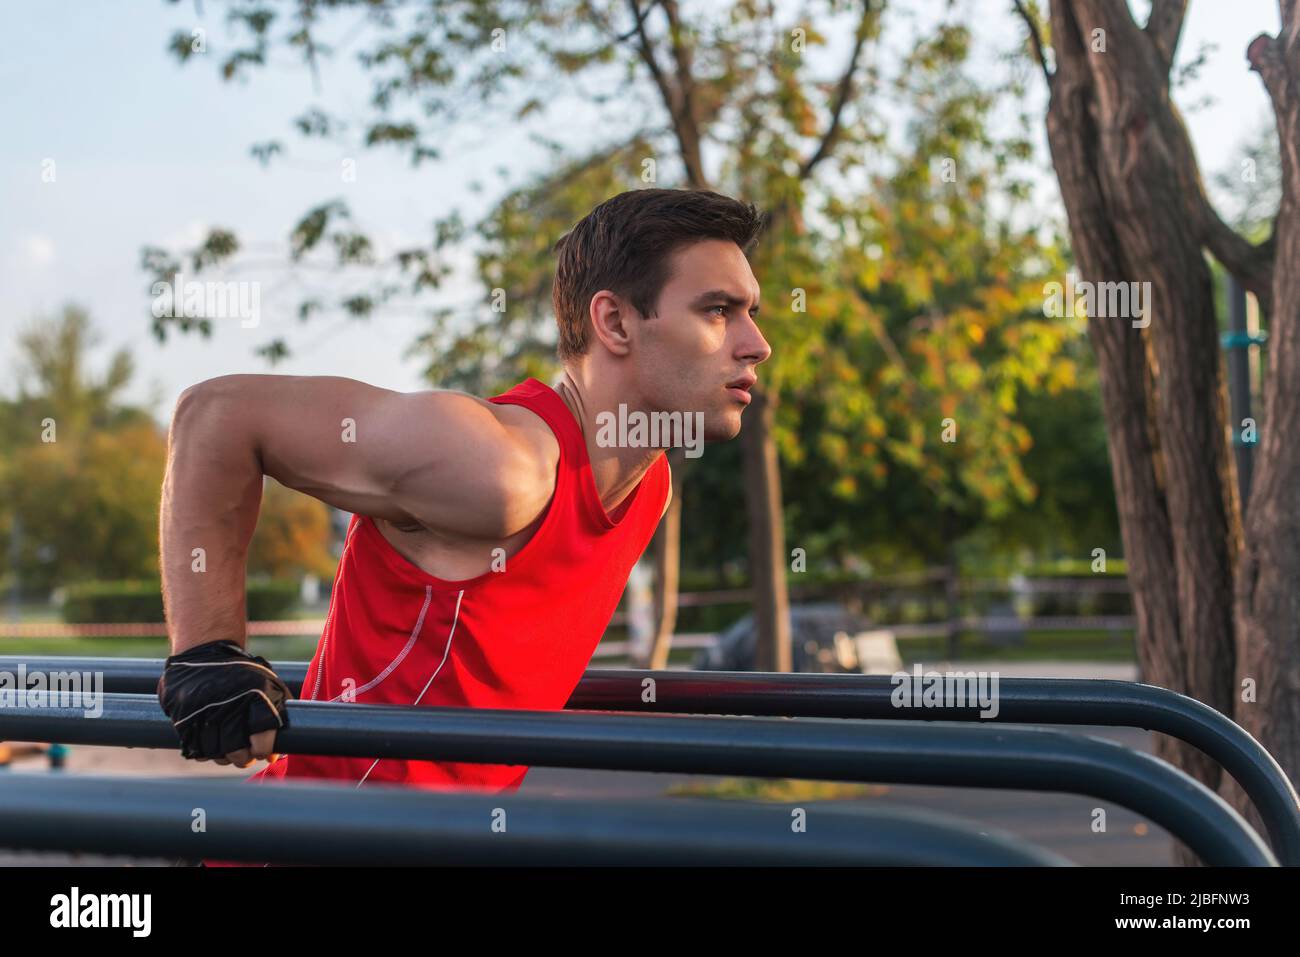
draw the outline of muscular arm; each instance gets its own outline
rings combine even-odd
[[[547,504],[554,479],[536,453],[501,422],[491,404],[458,392],[397,393],[345,378],[233,374],[187,388],[179,400],[172,421],[160,517],[160,541],[163,594],[173,653],[223,637],[244,644],[246,558],[259,510],[264,475],[344,510],[474,538],[504,538],[527,526]]]

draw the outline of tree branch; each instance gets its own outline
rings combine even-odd
[[[660,65],[652,43],[645,28],[646,17],[654,7],[660,5],[660,0],[652,0],[651,4],[643,10],[637,0],[627,0],[635,22],[633,33],[637,39],[641,58],[649,70],[670,117],[672,130],[678,142],[686,168],[688,180],[694,188],[703,188],[705,182],[700,162],[697,137],[693,135],[693,118],[683,114],[682,90],[673,86],[668,76]]]
[[[1038,24],[1026,9],[1021,0],[1014,0],[1015,8],[1027,26],[1032,47],[1050,91],[1053,78],[1052,74],[1048,67],[1040,29]]]
[[[1276,246],[1275,234],[1259,245],[1252,245],[1223,222],[1202,192],[1196,199],[1198,206],[1196,212],[1202,240],[1219,261],[1255,294],[1266,312],[1271,304],[1272,271],[1281,265],[1274,262]],[[1283,0],[1283,25],[1278,39],[1261,33],[1248,45],[1247,56],[1251,69],[1259,73],[1275,112],[1283,144],[1289,141],[1284,128],[1289,121],[1300,126],[1300,103],[1296,102],[1299,76],[1293,76],[1285,54],[1286,44],[1296,39],[1296,20],[1287,18],[1296,16],[1294,0]],[[1285,155],[1284,145],[1283,168],[1291,164],[1300,169],[1300,157],[1292,158]]]
[[[1247,58],[1253,71],[1258,72],[1276,112],[1281,116],[1288,106],[1293,93],[1290,88],[1290,79],[1282,42],[1266,34],[1259,34],[1247,47]]]
[[[1162,95],[1145,104],[1135,95],[1129,117],[1113,120],[1124,127],[1115,133],[1130,138],[1123,147],[1129,163],[1138,156],[1137,138],[1144,137],[1142,149],[1162,148],[1177,182],[1186,217],[1195,239],[1267,307],[1270,299],[1275,244],[1270,240],[1255,246],[1224,222],[1212,205],[1203,185],[1194,149],[1184,124]],[[1130,48],[1139,36],[1150,39],[1149,56],[1120,59],[1109,57],[1080,57],[1078,48],[1057,60],[1058,80],[1068,82],[1060,73],[1066,61],[1091,80],[1110,87],[1153,90],[1168,78],[1168,65],[1160,43],[1175,43],[1185,0],[1156,0],[1146,33],[1140,33],[1124,0],[1074,0],[1069,4],[1056,3],[1053,7],[1053,35],[1059,44],[1082,43],[1082,35],[1099,26],[1105,29],[1117,47]],[[1077,24],[1077,33],[1057,29],[1058,14],[1063,23]],[[1155,124],[1155,135],[1144,133],[1149,123]]]
[[[653,2],[643,12],[636,0],[627,0],[634,18],[634,26],[631,33],[637,37],[641,58],[646,64],[666,106],[671,114],[675,115],[675,97],[668,84],[666,76],[659,65],[657,57],[644,27],[646,17],[657,3]]]
[[[1279,35],[1283,40],[1284,48],[1294,53],[1296,48],[1300,43],[1300,0],[1280,0],[1279,4],[1281,16],[1282,28]]]
[[[799,178],[806,179],[817,165],[830,153],[839,137],[843,110],[852,95],[858,62],[876,12],[873,0],[863,0],[862,14],[855,33],[855,41],[849,63],[837,85],[829,126],[815,151],[800,167]]]
[[[1271,305],[1272,277],[1276,244],[1274,234],[1258,245],[1252,244],[1224,222],[1202,191],[1194,200],[1193,214],[1198,228],[1199,240],[1229,272],[1233,274],[1244,287],[1255,295],[1266,313]]]
[[[636,17],[636,21],[633,27],[624,33],[620,34],[613,34],[612,39],[616,42],[624,42],[636,36],[640,30],[644,21],[658,4],[658,0],[652,0],[648,7]],[[590,12],[593,17],[598,17],[598,13],[594,9]],[[637,8],[633,3],[633,10]]]
[[[1188,0],[1152,0],[1151,12],[1144,30],[1154,44],[1167,70],[1171,68],[1188,7]]]
[[[680,96],[679,129],[678,139],[681,144],[689,181],[694,188],[702,188],[706,186],[700,150],[699,116],[696,103],[691,51],[683,36],[683,28],[676,0],[659,0],[668,21],[670,45],[677,71],[676,82]]]

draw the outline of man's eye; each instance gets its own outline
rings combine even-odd
[[[723,304],[720,304],[709,307],[709,311],[712,312],[715,310],[720,310],[722,314],[726,315],[725,314],[727,307]]]

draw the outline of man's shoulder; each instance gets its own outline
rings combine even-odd
[[[439,502],[416,521],[443,536],[459,534],[475,538],[508,536],[528,526],[546,506],[554,492],[559,454],[558,442],[544,421],[525,407],[491,401],[455,390],[434,390],[423,394],[430,410],[436,409],[435,432],[428,435],[438,448],[437,477],[430,490]]]
[[[458,393],[459,401],[476,405],[481,412],[491,417],[493,425],[469,437],[471,442],[481,441],[495,444],[489,459],[498,464],[503,473],[504,489],[510,501],[506,507],[513,513],[534,514],[545,508],[555,489],[560,450],[558,439],[546,421],[528,407],[511,403],[497,403],[466,393]]]
[[[553,475],[559,460],[559,444],[552,430],[543,418],[527,407],[512,403],[499,403],[464,392],[452,390],[437,390],[441,403],[459,408],[459,419],[469,432],[467,437],[471,442],[488,444],[500,451],[511,453],[508,458],[522,465],[537,467]]]

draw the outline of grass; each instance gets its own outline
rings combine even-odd
[[[1015,644],[993,644],[971,633],[964,633],[959,636],[957,661],[997,660],[1002,661],[1053,661],[1136,662],[1136,656],[1132,632],[1087,631],[1054,632],[1040,629],[1026,632],[1023,642]],[[909,666],[913,661],[931,661],[946,658],[945,639],[936,638],[910,639],[899,642],[900,653]]]
[[[714,783],[682,783],[668,788],[667,795],[674,796],[784,803],[796,802],[859,799],[879,796],[889,792],[888,786],[875,784],[861,784],[845,782],[811,781],[792,779],[727,778]]]

